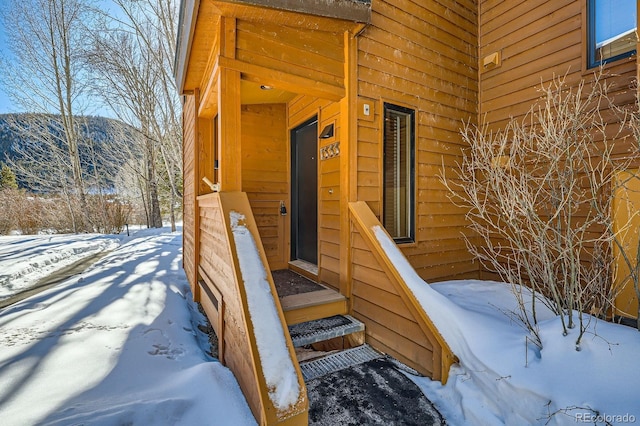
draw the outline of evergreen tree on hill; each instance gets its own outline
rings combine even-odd
[[[17,189],[18,186],[15,174],[9,166],[1,162],[0,173],[0,190],[9,189]]]

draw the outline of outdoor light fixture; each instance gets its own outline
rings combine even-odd
[[[319,136],[320,139],[328,139],[334,136],[334,125],[333,123],[324,127],[320,135]]]

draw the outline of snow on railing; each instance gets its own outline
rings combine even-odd
[[[282,331],[282,326],[266,274],[267,274],[252,234],[245,225],[245,216],[233,210],[230,214],[231,229],[235,243],[237,256],[246,292],[247,302],[263,372],[269,391],[269,396],[275,408],[281,411],[286,411],[292,408],[299,400],[301,391],[296,370],[287,347],[286,339]]]

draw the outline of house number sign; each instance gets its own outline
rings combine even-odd
[[[320,149],[320,159],[323,160],[329,159],[338,156],[340,153],[340,144],[339,142],[335,142],[335,143],[325,146]]]

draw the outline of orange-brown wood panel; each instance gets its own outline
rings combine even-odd
[[[365,333],[368,342],[379,349],[411,361],[411,365],[419,371],[430,376],[434,374],[438,367],[434,367],[432,345],[427,337],[414,321],[406,316],[407,308],[402,302],[398,303],[399,297],[389,298],[388,293],[367,289],[365,284],[356,281],[354,285],[352,314],[366,324]],[[389,309],[389,306],[405,315],[398,314]]]
[[[285,104],[255,104],[242,106],[241,112],[242,132],[242,187],[250,201],[271,270],[286,268],[288,257],[288,224],[287,217],[280,214],[281,202],[289,209],[288,147],[287,138],[287,109]]]
[[[340,290],[340,277],[338,273],[332,271],[327,269],[319,270],[319,275],[318,277],[321,282],[337,292],[341,291]]]
[[[377,302],[383,302],[385,306],[381,306],[369,300],[365,297],[356,297],[354,300],[353,311],[358,314],[375,320],[378,324],[382,325],[387,329],[393,331],[401,330],[404,338],[425,349],[432,353],[433,345],[425,337],[423,332],[413,318],[407,318],[388,309],[384,299]]]
[[[361,201],[349,204],[354,227],[351,240],[352,244],[353,312],[356,317],[365,321],[367,338],[372,343],[381,345],[381,349],[390,350],[393,354],[410,361],[412,366],[427,375],[446,382],[450,364],[455,359],[448,346],[430,320],[429,315],[418,303],[413,292],[401,276],[373,233],[373,228],[381,225],[367,204]]]
[[[334,278],[340,274],[339,250],[326,250],[327,247],[339,247],[340,241],[340,206],[341,188],[340,183],[341,173],[339,155],[331,158],[320,158],[319,165],[319,199],[318,203],[319,217],[318,225],[319,229],[318,239],[320,248],[319,267],[321,278],[334,288],[339,288],[339,281]],[[340,134],[339,103],[332,103],[321,108],[319,129],[320,133],[328,125],[334,125],[334,136],[320,141],[320,148],[333,144],[340,144]]]
[[[416,109],[416,240],[414,244],[400,247],[405,251],[410,250],[413,255],[408,258],[412,262],[433,255],[439,256],[431,264],[420,263],[421,275],[441,280],[468,273],[470,268],[479,271],[477,263],[473,263],[470,256],[464,256],[462,262],[454,256],[467,250],[460,232],[465,223],[464,210],[452,206],[448,193],[438,179],[443,167],[449,168],[459,163],[465,146],[459,131],[463,121],[476,122],[478,114],[477,2],[472,0],[457,2],[409,2],[402,0],[382,0],[372,4],[372,23],[359,36],[358,73],[358,95],[373,105],[373,117],[366,119],[361,116],[358,122],[357,167],[357,199],[368,203],[374,214],[380,215],[383,191],[382,149],[383,101]],[[433,232],[449,239],[448,250],[440,254],[437,248],[423,243],[434,240]],[[432,273],[425,273],[433,265]]]
[[[582,81],[591,82],[597,69],[587,69],[587,25],[586,2],[571,0],[548,1],[544,0],[501,2],[482,0],[479,5],[479,60],[481,64],[484,57],[498,51],[501,56],[500,66],[479,67],[480,115],[491,130],[502,129],[510,119],[521,120],[540,99],[540,90],[541,85],[548,85],[555,76],[565,76],[565,83],[568,88],[575,87]],[[635,90],[629,90],[637,74],[637,58],[633,57],[612,62],[604,66],[603,71],[607,84],[611,86],[610,94],[618,105],[631,104],[635,99]],[[615,146],[620,154],[628,150],[628,145],[622,143]],[[607,129],[616,130],[617,124],[615,119],[609,119]],[[481,276],[497,278],[484,270]]]
[[[388,291],[377,286],[370,285],[361,281],[354,281],[353,294],[355,298],[382,303],[385,309],[389,312],[415,322],[411,314],[406,308],[404,303],[395,290],[396,289],[388,288],[388,289],[393,291]]]
[[[186,96],[183,108],[183,168],[184,172],[183,181],[183,266],[186,275],[191,287],[192,293],[197,300],[198,291],[197,288],[197,275],[195,249],[195,241],[196,225],[195,216],[199,213],[195,211],[196,203],[195,176],[194,166],[196,150],[194,142],[195,140],[195,131],[196,109],[194,96]]]
[[[254,370],[251,358],[251,351],[245,336],[243,312],[234,283],[235,278],[232,266],[233,262],[221,210],[216,193],[200,198],[200,208],[201,242],[202,246],[200,264],[207,276],[211,278],[227,304],[224,320],[225,327],[224,334],[224,359],[236,376],[247,400],[256,418],[260,418],[259,408],[261,404],[257,384],[253,378]],[[213,322],[216,318],[210,318]]]
[[[240,149],[241,145],[241,109],[240,72],[222,67],[218,81],[218,138],[220,150],[219,155],[219,175],[222,191],[239,191],[242,187],[242,173]]]
[[[205,177],[211,182],[216,183],[214,167],[215,151],[215,140],[213,132],[213,119],[198,118],[198,137],[196,140],[198,147],[197,153],[198,159],[198,195],[200,195],[212,192],[211,187],[201,178]]]
[[[320,109],[330,104],[331,101],[321,99],[310,96],[299,95],[289,102],[288,107],[289,128],[293,128],[306,121],[319,113]]]
[[[239,19],[238,24],[236,57],[241,61],[273,70],[285,72],[294,75],[338,87],[343,87],[344,83],[343,54],[343,42],[340,34],[319,31],[315,32],[262,22],[260,25]]]
[[[256,224],[252,217],[248,199],[243,192],[210,194],[199,197],[201,230],[200,271],[207,278],[201,282],[207,287],[202,293],[202,297],[212,297],[217,299],[205,301],[208,315],[218,315],[219,301],[224,299],[223,320],[209,317],[222,326],[223,343],[223,358],[236,377],[251,409],[260,424],[274,424],[278,421],[294,416],[303,416],[306,422],[306,394],[302,385],[298,403],[286,413],[277,412],[269,398],[260,359],[257,353],[256,340],[246,301],[246,289],[239,270],[237,256],[233,251],[235,244],[228,224],[230,212],[235,211],[245,215],[247,228],[255,238],[258,232]],[[289,340],[287,348],[292,359],[296,358]],[[270,280],[271,291],[275,295],[275,288]],[[260,254],[262,246],[257,240],[258,251]],[[299,384],[303,382],[298,370]],[[264,263],[266,258],[261,256]]]

